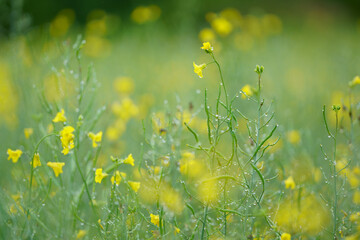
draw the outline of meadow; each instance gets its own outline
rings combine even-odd
[[[170,29],[162,19],[164,13],[158,5],[144,5],[130,9],[128,19],[99,9],[89,12],[85,26],[77,24],[75,10],[63,9],[48,23],[0,41],[0,239],[282,239],[360,239],[360,134],[360,22],[316,9],[301,18],[289,15],[283,18],[270,12],[243,13],[233,7],[207,13],[191,28],[180,22],[177,30]]]

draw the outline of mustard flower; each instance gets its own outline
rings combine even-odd
[[[132,155],[133,154],[129,154],[127,158],[123,161],[124,164],[128,164],[132,166],[134,166],[134,159]]]
[[[7,153],[9,156],[8,155],[8,160],[12,159],[13,163],[16,163],[21,156],[23,152],[20,150],[19,149],[15,150],[8,149],[7,152]]]
[[[32,162],[31,160],[30,164],[31,166],[33,161],[33,169],[34,168],[35,168],[39,166],[41,166],[41,162],[40,160],[39,153],[35,153],[33,160]]]
[[[128,181],[128,183],[134,192],[137,192],[139,190],[140,186],[140,182]]]
[[[55,122],[65,122],[67,121],[67,117],[66,119],[64,109],[61,109],[61,111],[57,113],[55,117],[52,121]]]
[[[98,168],[97,170],[96,168],[95,175],[95,182],[97,183],[101,183],[102,179],[106,177],[107,176],[109,175],[107,173],[103,173],[102,170],[102,168]]]
[[[180,229],[178,227],[174,227],[174,233],[176,236],[179,232],[180,234]]]
[[[33,133],[33,129],[31,128],[25,128],[24,130],[24,134],[26,139],[29,139],[30,137]]]
[[[120,183],[123,177],[124,178],[126,177],[126,173],[118,171],[117,171],[114,173],[116,174],[111,177],[111,181],[113,185],[116,184],[118,186]]]
[[[209,28],[204,28],[206,29],[202,29],[199,34],[199,39],[202,41],[210,41],[214,40],[216,36],[215,35],[215,34],[213,30]]]
[[[58,177],[60,173],[63,173],[62,167],[66,164],[63,162],[48,162],[47,165],[48,166],[52,168],[56,177]]]
[[[353,87],[357,85],[360,85],[360,77],[358,76],[357,76],[350,82],[349,83],[349,87]]]
[[[151,222],[152,223],[156,226],[160,227],[159,226],[159,215],[156,215],[150,214]]]
[[[253,92],[251,86],[247,84],[247,85],[244,86],[241,90],[242,94],[242,98],[245,99],[248,97],[252,96],[253,94]]]
[[[76,239],[80,239],[84,237],[85,236],[87,232],[86,231],[81,229],[82,230],[79,230],[77,234]]]
[[[286,189],[287,188],[295,189],[293,188],[295,188],[295,184],[294,180],[292,176],[289,177],[284,181]]]
[[[70,150],[74,148],[74,139],[75,137],[73,133],[75,130],[73,127],[69,126],[65,126],[60,132],[60,139],[62,143],[63,151],[61,152],[65,155],[67,155],[68,154]]]
[[[102,224],[101,223],[101,219],[98,219],[98,223],[102,230],[104,230],[104,228]]]
[[[204,64],[198,65],[194,63],[196,62],[193,62],[194,72],[201,78],[203,78],[203,75],[202,70],[206,68],[206,64]]]
[[[206,51],[204,52],[211,53],[212,53],[213,49],[213,48],[209,42],[204,42],[202,47],[200,48]]]
[[[291,235],[288,233],[283,233],[281,236],[281,240],[291,240]]]
[[[96,148],[98,145],[99,142],[100,144],[102,140],[102,136],[103,132],[101,131],[99,132],[96,134],[95,134],[91,132],[88,135],[89,137],[92,141],[93,148]]]

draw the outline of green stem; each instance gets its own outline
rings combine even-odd
[[[338,202],[337,187],[337,180],[336,161],[336,155],[337,141],[338,125],[338,111],[336,111],[336,122],[335,135],[333,139],[334,141],[334,145],[333,164],[333,170],[334,188],[334,211],[333,215],[334,219],[334,230],[333,228],[334,239],[337,239],[337,206]]]
[[[226,105],[228,109],[228,111],[230,111],[228,101],[228,96],[225,84],[222,73],[220,65],[216,59],[215,58],[214,54],[212,52],[211,55],[214,61],[218,68],[221,80],[222,85],[224,90],[225,95]]]
[[[206,205],[206,207],[204,209],[204,215],[203,226],[201,234],[201,240],[205,239],[204,238],[206,225],[208,210],[208,205]]]
[[[57,135],[57,133],[53,133],[49,134],[40,139],[40,140],[36,145],[32,155],[31,164],[31,171],[30,178],[29,193],[28,206],[27,213],[27,217],[29,216],[29,212],[31,203],[32,187],[32,184],[34,172],[34,157],[35,155],[38,151],[38,149],[41,143],[47,138],[54,135]]]
[[[88,187],[86,180],[81,170],[80,164],[79,163],[77,155],[76,148],[74,148],[74,156],[77,168],[81,176],[83,183],[85,187],[86,192],[88,196],[92,209],[95,215],[97,216],[97,214],[94,206],[93,203]]]

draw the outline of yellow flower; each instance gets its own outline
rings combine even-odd
[[[160,227],[159,226],[159,215],[156,215],[150,214],[151,222],[152,223],[156,226]]]
[[[353,195],[353,203],[354,203],[359,205],[360,203],[360,191],[358,190],[356,190]]]
[[[281,236],[281,240],[291,240],[291,235],[288,233],[283,233]]]
[[[287,138],[290,143],[295,145],[300,143],[301,139],[301,137],[299,131],[295,130],[291,130],[293,131],[289,131],[287,134]]]
[[[8,155],[8,160],[12,159],[13,163],[16,163],[21,156],[22,155],[22,151],[20,150],[19,149],[14,151],[14,150],[9,149],[8,148],[7,153],[9,156]]]
[[[211,23],[212,28],[220,35],[223,36],[225,36],[231,33],[233,29],[233,27],[231,23],[227,20],[225,18],[219,17],[217,18],[215,18]]]
[[[176,227],[174,227],[174,233],[175,235],[179,233],[180,231],[180,229]]]
[[[33,168],[35,168],[39,166],[41,166],[41,162],[40,160],[39,153],[35,153],[33,160],[33,164]],[[30,166],[32,163],[32,162],[30,162]]]
[[[349,81],[349,86],[352,87],[357,86],[355,85],[360,85],[360,77],[358,76],[356,76],[350,83]]]
[[[293,188],[295,188],[295,184],[294,180],[292,176],[289,177],[284,181],[286,189],[287,188],[295,189]]]
[[[104,228],[101,223],[101,219],[98,219],[98,223],[102,230],[104,230]]]
[[[139,113],[139,107],[129,98],[124,98],[121,103],[116,102],[113,104],[112,105],[112,111],[116,116],[125,121],[129,120],[132,117],[134,117],[138,115]]]
[[[161,14],[161,10],[158,6],[154,5],[149,5],[151,6],[139,6],[135,8],[131,14],[131,18],[135,23],[142,24],[149,22],[155,21],[159,18]]]
[[[95,175],[95,182],[97,183],[101,183],[102,179],[106,177],[107,176],[109,175],[107,173],[103,173],[102,170],[102,168],[98,168],[97,170],[96,168]]]
[[[93,148],[95,148],[99,145],[96,143],[101,143],[102,139],[102,136],[103,132],[102,131],[98,132],[97,134],[95,134],[91,132],[88,135],[90,139],[91,139],[93,144]]]
[[[202,47],[200,48],[203,49],[208,53],[211,53],[213,50],[213,48],[209,42],[204,42]]]
[[[76,239],[80,239],[84,237],[85,236],[87,232],[84,230],[79,230],[77,234]]]
[[[199,39],[204,42],[205,41],[213,41],[215,38],[215,34],[213,30],[209,28],[204,28],[206,29],[202,29],[199,34]]]
[[[203,78],[203,74],[202,71],[205,67],[206,69],[206,64],[196,65],[194,61],[193,63],[194,71],[200,78]]]
[[[251,86],[247,84],[247,85],[244,86],[241,90],[242,94],[242,98],[245,99],[248,97],[252,96],[253,94],[252,88]]]
[[[121,171],[116,171],[114,176],[111,177],[111,181],[113,185],[114,184],[119,185],[123,177],[124,178],[126,177],[126,173],[120,172]]]
[[[133,191],[137,192],[139,190],[140,186],[140,182],[128,181],[128,183],[133,190]]]
[[[129,154],[127,158],[125,159],[123,163],[126,164],[128,164],[134,166],[134,157],[133,159],[132,154]]]
[[[65,155],[67,155],[69,153],[70,149],[73,149],[74,147],[74,137],[75,137],[73,133],[75,130],[73,127],[69,126],[65,126],[60,132],[60,139],[62,143],[63,151],[61,152]]]
[[[66,164],[63,162],[48,162],[47,165],[48,166],[52,168],[56,177],[58,177],[60,173],[63,173],[62,167]]]
[[[129,77],[119,77],[115,79],[114,83],[114,87],[117,92],[121,94],[125,94],[126,95],[132,93],[134,89],[134,84],[133,80]]]
[[[30,139],[29,138],[33,133],[33,129],[31,128],[25,128],[24,130],[24,134],[26,139]]]
[[[67,121],[67,117],[66,119],[64,109],[61,109],[61,111],[57,113],[55,117],[52,121],[55,122],[65,122]]]

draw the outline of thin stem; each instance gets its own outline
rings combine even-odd
[[[201,240],[205,239],[204,238],[206,225],[208,210],[208,205],[206,205],[206,207],[204,209],[204,215],[203,226],[201,234]]]
[[[88,196],[92,209],[95,215],[97,215],[95,208],[93,204],[93,202],[89,191],[88,186],[86,182],[86,180],[81,170],[81,169],[78,159],[77,155],[76,148],[74,148],[74,156],[77,168],[80,174],[85,187],[86,192]]]
[[[32,155],[31,164],[31,171],[30,178],[29,193],[28,206],[27,213],[27,217],[29,216],[29,212],[31,203],[32,187],[32,184],[34,172],[34,157],[35,155],[38,151],[38,149],[41,143],[47,138],[54,135],[57,135],[57,133],[53,133],[49,134],[40,139],[40,140],[36,145]]]
[[[338,125],[338,111],[335,111],[336,115],[336,122],[335,135],[333,139],[334,141],[334,145],[333,164],[333,170],[334,188],[334,211],[333,215],[334,219],[334,230],[333,228],[334,239],[337,239],[337,206],[338,202],[337,187],[337,180],[336,161],[336,155],[337,141]]]
[[[224,90],[226,103],[226,106],[229,107],[228,100],[228,96],[225,84],[222,73],[220,65],[216,59],[213,53],[210,53],[212,58],[213,58],[214,61],[218,68],[221,80],[222,85]],[[229,109],[228,110],[229,112]]]

